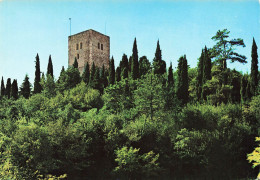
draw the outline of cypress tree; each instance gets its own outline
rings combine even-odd
[[[257,94],[258,82],[258,59],[257,48],[258,48],[256,44],[254,37],[253,40],[251,55],[252,58],[251,63],[251,75],[250,73],[251,80],[250,78],[251,86],[251,91],[252,95],[256,95]]]
[[[128,65],[128,60],[127,55],[123,54],[122,59],[120,63],[121,76],[121,80],[122,79],[128,78],[128,68],[129,70]]]
[[[168,84],[168,87],[172,87],[174,84],[173,74],[172,63],[170,63],[170,66],[168,70],[168,76],[167,80]]]
[[[197,60],[199,60],[198,64],[197,77],[197,99],[200,100],[202,95],[203,78],[204,76],[203,77],[204,73],[204,51],[202,50],[200,58]]]
[[[153,61],[154,72],[155,74],[159,74],[161,75],[165,73],[166,73],[166,65],[165,61],[162,60],[161,50],[160,48],[159,39],[157,42],[157,46],[155,54],[155,57]]]
[[[75,59],[73,65],[74,68],[78,68],[78,62],[76,58]]]
[[[204,60],[203,67],[204,65],[203,70],[203,83],[207,82],[206,81],[211,79],[211,57],[210,59],[209,54],[206,46],[205,45],[204,54]]]
[[[115,80],[115,71],[114,60],[113,55],[110,61],[109,70],[109,85],[112,84],[114,84]]]
[[[92,86],[93,86],[93,82],[95,75],[96,71],[96,67],[94,62],[93,61],[91,68],[89,81],[89,85]]]
[[[14,79],[12,84],[11,87],[11,98],[12,96],[15,100],[18,99],[18,88],[17,81],[18,80]]]
[[[95,69],[95,72],[91,85],[92,88],[100,90],[100,70],[97,66]]]
[[[89,64],[88,61],[84,68],[84,70],[82,76],[83,81],[87,84],[89,83],[90,71]]]
[[[37,54],[36,58],[35,73],[34,88],[34,93],[37,94],[35,93],[40,93],[42,89],[41,85],[40,84],[40,78],[41,80],[40,72],[41,74],[40,69],[40,61],[38,53]]]
[[[177,95],[178,99],[182,101],[183,104],[186,104],[188,101],[188,71],[188,67],[187,62],[186,55],[185,55],[181,57],[180,58],[178,61],[178,68],[177,72],[178,76],[177,87]]]
[[[50,54],[49,59],[47,70],[47,76],[50,75],[53,77],[53,66],[51,56]]]
[[[1,96],[4,96],[5,94],[5,87],[3,77],[2,75],[1,86]]]
[[[169,66],[168,70],[167,85],[165,90],[164,91],[165,105],[165,109],[169,109],[168,110],[172,108],[175,104],[176,103],[175,98],[175,94],[174,79],[173,74],[172,63],[170,63],[170,68]]]
[[[130,74],[128,75],[131,77],[132,68],[131,70],[132,66],[132,56],[130,56],[128,62],[128,70]]]
[[[100,72],[100,91],[102,95],[103,93],[103,91],[106,86],[106,81],[105,70],[104,63]]]
[[[133,46],[133,51],[132,49],[133,54],[132,55],[131,70],[131,76],[134,80],[138,78],[139,76],[139,67],[138,58],[138,54],[137,45],[136,38],[135,38]]]
[[[20,91],[21,95],[28,99],[30,97],[31,91],[31,84],[30,84],[28,75],[26,74],[25,78],[20,88]]]
[[[9,78],[8,77],[5,91],[6,96],[9,98],[11,97],[11,79]]]
[[[63,65],[60,73],[61,75],[64,71],[65,73],[65,69]]]
[[[121,71],[120,67],[117,67],[116,70],[116,80],[117,82],[121,81]]]
[[[150,71],[151,65],[149,61],[146,56],[142,56],[139,61],[139,73],[140,77],[141,77],[146,74]]]
[[[63,73],[64,75],[65,69],[63,65],[59,76],[59,77],[57,81],[57,83],[60,83],[61,79],[63,76],[62,77]]]

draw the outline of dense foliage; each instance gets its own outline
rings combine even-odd
[[[249,75],[228,69],[223,70],[223,64],[211,62],[210,50],[204,48],[196,68],[189,68],[186,56],[180,57],[177,71],[173,71],[171,64],[167,71],[158,41],[155,56],[152,64],[144,55],[136,63],[137,48],[135,39],[132,57],[128,59],[125,53],[115,72],[114,59],[111,59],[109,69],[101,68],[87,64],[82,75],[78,72],[76,59],[74,65],[65,70],[63,66],[57,81],[52,75],[52,68],[48,68],[47,76],[42,75],[39,84],[42,88],[41,92],[31,92],[31,85],[27,74],[20,88],[19,94],[15,93],[17,89],[16,79],[12,84],[10,97],[5,93],[6,89],[2,78],[1,88],[0,109],[0,179],[127,179],[236,179],[256,177],[257,171],[251,167],[247,160],[253,162],[255,167],[259,165],[259,148],[255,142],[255,137],[260,137],[260,97],[258,87],[254,87],[255,94],[252,93],[252,83]],[[223,83],[223,73],[227,82]],[[133,74],[139,72],[138,76]]]

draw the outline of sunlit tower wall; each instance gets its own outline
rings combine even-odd
[[[72,66],[76,58],[78,62],[78,68],[81,74],[83,73],[84,67],[87,62],[89,62],[90,67],[94,61],[95,65],[101,68],[104,64],[105,68],[109,68],[110,48],[110,37],[91,29],[90,30],[84,31],[68,37],[68,66]]]

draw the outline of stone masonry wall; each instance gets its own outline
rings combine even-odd
[[[68,65],[71,66],[73,65],[75,58],[77,58],[79,66],[79,70],[82,75],[84,68],[84,67],[87,62],[89,62],[90,66],[91,66],[94,60],[95,65],[101,68],[104,64],[106,69],[107,68],[109,67],[110,49],[110,40],[109,36],[104,35],[96,31],[92,30],[88,30],[68,37]],[[101,46],[103,46],[103,50],[102,51]],[[77,47],[77,43],[78,45],[78,50]],[[82,42],[82,47],[81,45]]]

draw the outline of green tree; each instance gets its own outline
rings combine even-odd
[[[139,61],[139,69],[140,77],[141,77],[148,73],[151,69],[151,65],[149,61],[146,56],[142,56]]]
[[[115,74],[116,74],[115,80],[118,82],[121,80],[121,71],[120,67],[117,67],[116,70]]]
[[[111,85],[112,83],[112,86],[115,82],[115,68],[113,55],[110,61],[109,70],[109,85]]]
[[[145,178],[143,179],[148,179],[153,177],[153,176],[157,174],[160,169],[158,161],[159,157],[159,154],[156,154],[152,151],[145,153],[142,155],[138,154],[140,149],[132,148],[133,147],[128,148],[125,146],[120,149],[116,150],[115,149],[116,158],[115,160],[118,165],[114,170],[115,173],[120,176],[126,178],[124,177],[131,179],[138,179],[141,177]]]
[[[197,94],[196,92],[197,96],[197,99],[200,100],[202,96],[203,79],[204,73],[204,60],[205,56],[204,54],[204,50],[202,50],[201,55],[198,60],[199,60],[198,64],[197,77]]]
[[[175,90],[175,85],[173,73],[172,64],[171,62],[170,65],[168,69],[167,86],[165,90],[164,89],[165,94],[164,97],[165,95],[166,104],[165,108],[168,109],[170,109],[175,106],[177,102],[176,103]]]
[[[36,62],[35,69],[35,74],[34,87],[34,91],[35,95],[36,93],[40,93],[42,90],[42,88],[40,84],[41,77],[40,74],[41,73],[40,70],[40,61],[38,53],[37,52],[36,59],[35,64]]]
[[[225,29],[221,31],[219,29],[215,36],[212,37],[212,40],[216,41],[216,45],[214,45],[211,52],[211,56],[214,58],[215,58],[216,63],[217,63],[222,67],[222,71],[225,71],[227,68],[227,60],[229,60],[232,62],[238,61],[238,62],[242,63],[246,63],[246,57],[235,52],[235,47],[239,47],[240,46],[245,47],[245,45],[243,39],[239,38],[236,39],[228,40],[230,31],[229,31],[226,29]]]
[[[51,56],[50,54],[49,59],[47,70],[47,75],[50,74],[53,78],[53,66]]]
[[[204,56],[203,71],[203,83],[207,82],[206,81],[211,79],[211,65],[212,67],[211,62],[211,58],[210,58],[208,50],[206,46],[205,47],[204,52]]]
[[[30,97],[31,91],[31,83],[29,82],[29,78],[27,74],[26,74],[25,78],[20,88],[20,91],[21,95],[28,99]]]
[[[105,88],[107,83],[107,79],[106,74],[105,76],[106,70],[104,65],[103,63],[102,69],[100,71],[100,93],[103,94],[104,88]]]
[[[89,83],[90,73],[89,63],[87,62],[84,68],[84,69],[82,76],[82,80],[86,83],[84,84],[88,84]]]
[[[177,84],[176,93],[179,100],[184,104],[186,104],[187,103],[189,98],[188,87],[188,68],[186,56],[185,54],[184,56],[180,57],[178,61],[177,78]]]
[[[159,110],[163,109],[165,106],[165,101],[163,91],[163,84],[160,76],[156,75],[153,73],[149,73],[140,80],[136,90],[134,92],[134,102],[136,107],[141,114],[145,114],[150,116],[150,119],[154,120],[153,119],[154,115],[159,112]]]
[[[6,96],[9,98],[11,97],[11,79],[9,78],[8,77],[5,91]]]
[[[153,63],[154,73],[157,74],[161,74],[161,75],[165,73],[166,73],[166,64],[164,60],[162,60],[162,56],[160,47],[159,40],[157,42],[157,46],[155,54],[155,59],[154,57]]]
[[[91,68],[89,81],[89,85],[92,86],[93,81],[95,77],[96,69],[95,63],[93,61]]]
[[[12,84],[11,87],[11,97],[15,99],[15,100],[18,99],[18,88],[17,81],[18,80],[14,79]]]
[[[81,80],[80,73],[78,69],[73,67],[69,67],[66,71],[62,72],[61,73],[61,74],[58,81],[57,86],[57,90],[61,92],[64,92],[62,91],[66,90],[70,89],[74,87],[81,82]]]
[[[253,39],[252,50],[251,55],[252,59],[251,64],[251,72],[250,77],[252,78],[250,78],[252,94],[255,95],[257,94],[258,82],[258,60],[257,47],[254,37]]]
[[[128,65],[128,59],[126,54],[123,54],[122,59],[120,62],[120,65],[119,66],[121,70],[121,79],[129,78],[128,77],[128,68],[129,70]]]
[[[59,77],[57,81],[57,83],[59,83],[61,79],[62,78],[65,71],[65,69],[63,65],[59,76]]]
[[[46,97],[54,97],[56,94],[56,88],[55,84],[54,79],[51,75],[52,74],[47,74],[47,76],[46,80],[43,84],[42,87],[43,85],[43,93],[44,93]]]
[[[5,87],[3,77],[2,75],[1,86],[1,96],[4,96],[5,94]]]
[[[132,55],[131,70],[131,75],[132,79],[136,80],[135,79],[139,78],[139,69],[138,54],[137,45],[136,38],[135,38],[133,46]]]
[[[73,65],[74,68],[78,68],[78,62],[76,58],[75,59]]]
[[[256,166],[260,166],[260,145],[259,143],[258,147],[255,148],[253,152],[247,155],[247,160],[251,163],[253,163],[253,168],[258,167]],[[260,137],[256,137],[256,141],[259,142],[260,142]],[[260,171],[257,177],[258,180],[260,177]]]
[[[95,89],[99,89],[97,90],[101,91],[100,80],[100,70],[97,66],[95,72],[94,77],[92,82],[92,86],[91,87]]]

